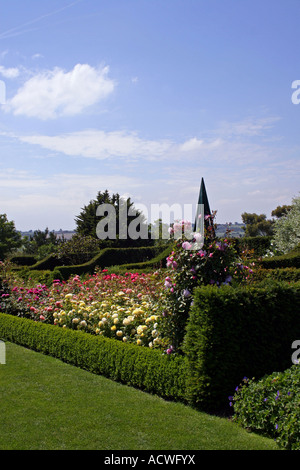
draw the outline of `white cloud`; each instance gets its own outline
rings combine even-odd
[[[140,137],[134,132],[117,131],[107,132],[94,129],[51,136],[47,135],[26,135],[17,137],[20,141],[32,145],[37,145],[52,152],[59,152],[69,156],[74,156],[98,159],[117,158],[124,158],[132,160],[146,159],[153,160],[179,161],[183,158],[192,161],[196,159],[204,164],[214,162],[218,164],[233,162],[237,165],[254,164],[254,162],[271,161],[280,154],[280,149],[272,148],[261,143],[255,143],[250,140],[242,139],[232,139],[218,138],[201,140],[195,137],[187,140],[182,143],[177,143],[171,140],[148,140]]]
[[[7,68],[3,66],[0,66],[0,73],[3,77],[8,78],[14,78],[18,77],[20,73],[19,69],[15,67],[13,68]]]
[[[44,57],[42,54],[38,53],[34,54],[33,54],[31,58],[34,60],[36,60],[40,59]]]
[[[63,116],[69,116],[78,115],[87,108],[106,98],[114,91],[115,85],[114,81],[108,77],[109,67],[94,68],[87,64],[77,64],[71,71],[67,72],[59,68],[55,68],[54,70],[41,72],[27,80],[14,97],[6,103],[6,110],[12,112],[16,115],[23,115],[38,118],[43,120],[52,119]]]
[[[44,148],[54,151],[61,152],[67,155],[88,157],[99,159],[104,159],[110,157],[125,157],[134,158],[142,156],[149,158],[156,158],[165,154],[172,144],[168,141],[143,140],[134,133],[128,133],[120,131],[110,132],[106,132],[98,130],[88,130],[84,131],[54,136],[26,136],[20,137],[21,141],[31,144],[37,144]]]
[[[133,190],[142,188],[145,184],[136,177],[132,177],[122,174],[87,174],[83,175],[68,173],[54,174],[45,178],[28,171],[16,171],[12,168],[2,170],[0,176],[0,198],[3,202],[1,212],[9,214],[9,219],[15,221],[17,229],[25,230],[48,227],[52,229],[66,228],[72,230],[75,226],[74,218],[80,213],[82,206],[96,197],[98,191],[108,189],[110,193],[125,193],[129,187]]]
[[[180,149],[184,152],[188,151],[192,151],[200,149],[203,147],[203,140],[199,140],[196,138],[191,138],[191,139],[183,143],[180,147]]]
[[[281,119],[277,116],[271,116],[263,118],[249,117],[243,120],[235,122],[222,122],[219,128],[215,131],[219,135],[230,137],[234,136],[237,137],[241,136],[244,137],[249,137],[260,136],[264,134],[266,130],[268,130],[272,128],[276,122],[277,122]]]

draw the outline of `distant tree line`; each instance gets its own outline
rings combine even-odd
[[[30,254],[40,259],[50,254],[70,259],[75,263],[81,262],[88,259],[90,253],[94,253],[103,248],[112,246],[117,247],[145,246],[166,242],[161,239],[152,239],[151,234],[165,232],[168,227],[159,219],[152,224],[148,224],[142,213],[136,209],[130,198],[123,200],[118,193],[110,195],[108,190],[97,193],[96,198],[83,207],[75,220],[76,227],[74,235],[69,241],[47,229],[43,230],[35,230],[31,235],[23,237],[17,230],[13,221],[9,221],[6,214],[0,214],[0,261],[12,254]],[[245,212],[241,215],[244,226],[244,236],[248,237],[265,236],[272,236],[277,247],[280,252],[292,249],[300,244],[300,197],[293,198],[292,205],[277,206],[272,212],[272,219],[267,219],[266,215]],[[103,238],[99,239],[97,235],[97,225],[103,220],[109,225],[111,217],[106,213],[99,215],[96,208],[104,204],[112,205],[115,210],[114,219],[116,227],[116,239]],[[148,237],[138,237],[134,239],[129,236],[125,237],[123,233],[127,234],[131,223],[137,220],[136,232],[147,233]],[[120,210],[122,203],[124,208],[124,203],[128,215],[125,220],[120,218]]]

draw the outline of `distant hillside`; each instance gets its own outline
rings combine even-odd
[[[242,227],[244,227],[244,224],[237,223],[234,223],[230,224],[217,224],[217,231],[216,235],[220,237],[225,236],[226,232],[227,229],[231,230],[230,235],[232,237],[240,237],[244,236],[244,231]]]
[[[62,229],[57,231],[53,230],[53,231],[57,237],[58,238],[63,238],[67,240],[71,239],[72,237],[75,233],[75,231],[63,230]],[[33,236],[34,230],[28,230],[30,231],[22,232],[22,231],[20,232],[22,236],[22,237],[27,236],[28,238],[31,236]]]

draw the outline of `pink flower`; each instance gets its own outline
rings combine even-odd
[[[182,243],[182,248],[186,250],[190,250],[192,248],[192,244],[186,241]]]

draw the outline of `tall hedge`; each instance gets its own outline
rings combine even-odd
[[[300,338],[300,282],[293,285],[283,283],[271,286],[244,288],[220,287],[206,286],[195,290],[194,303],[190,313],[184,345],[188,368],[187,391],[189,402],[202,409],[213,411],[228,406],[228,396],[233,394],[236,386],[240,383],[244,376],[258,378],[275,371],[282,371],[291,366],[292,342]]]
[[[264,256],[268,249],[270,248],[271,244],[272,237],[268,236],[246,237],[229,237],[234,243],[237,251],[240,255],[243,250],[254,250],[254,257]]]

